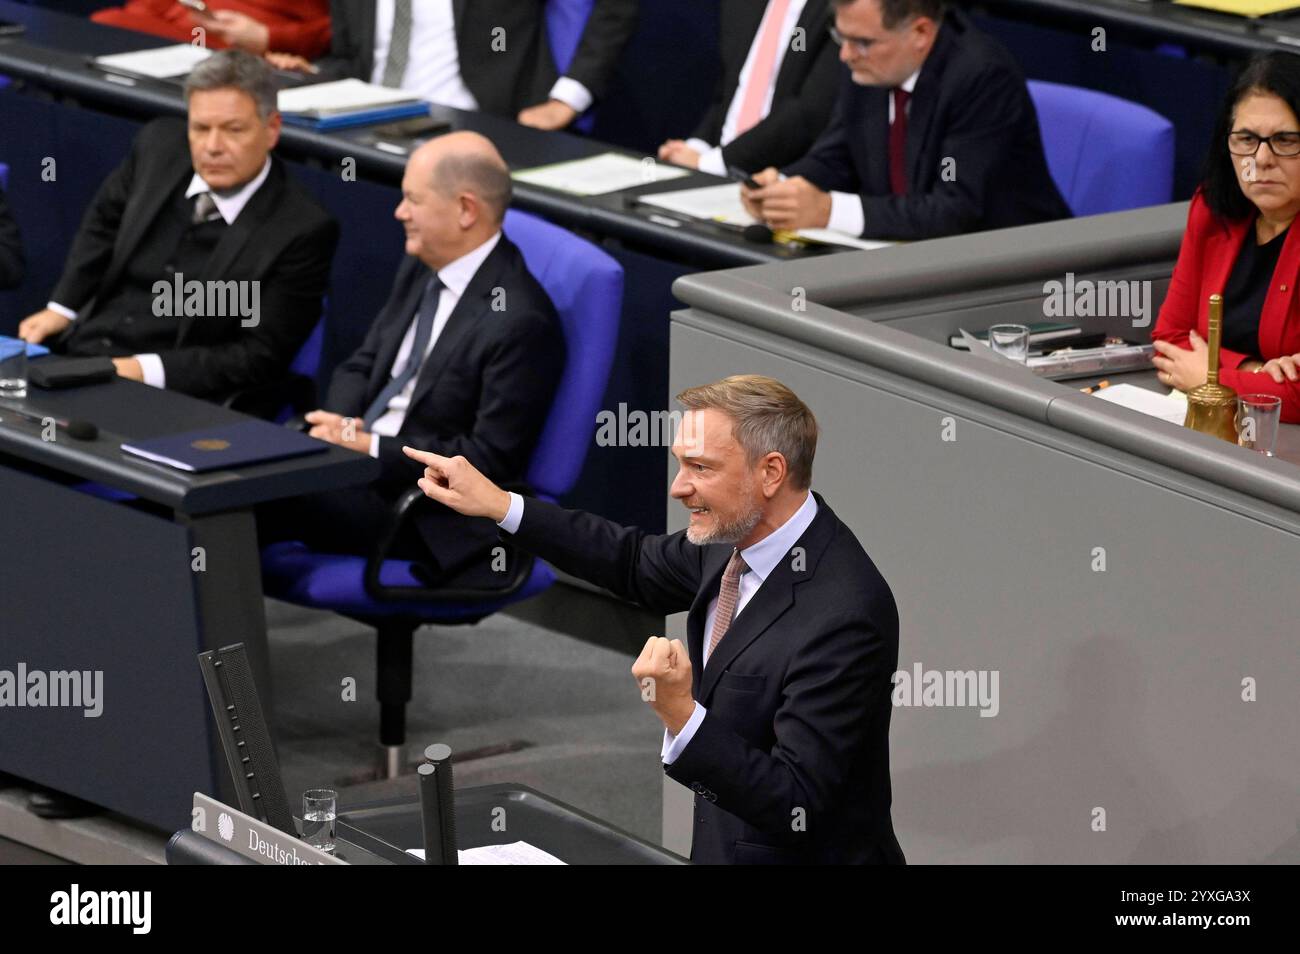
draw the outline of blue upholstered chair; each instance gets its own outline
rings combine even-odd
[[[0,189],[7,190],[8,186],[9,169],[8,165],[4,163],[0,163]]]
[[[554,573],[544,564],[519,553],[508,579],[492,590],[429,588],[418,577],[411,562],[387,558],[386,553],[402,522],[415,506],[436,506],[414,485],[395,505],[385,539],[370,555],[315,553],[301,543],[277,543],[266,548],[261,556],[266,595],[299,605],[330,610],[373,626],[377,631],[377,693],[381,706],[380,738],[387,751],[387,773],[398,775],[405,736],[405,708],[410,698],[413,634],[421,624],[471,624],[509,605],[540,593],[554,582]],[[556,500],[571,489],[579,475],[608,380],[618,334],[623,290],[623,268],[599,248],[559,227],[511,209],[504,223],[505,234],[519,246],[528,268],[550,296],[558,312],[566,342],[566,368],[526,475],[527,484],[541,499]]]
[[[557,71],[562,75],[567,71],[575,55],[588,19],[594,6],[594,0],[547,0],[544,13],[548,39]],[[594,110],[589,110],[575,121],[574,128],[589,134],[594,123]]]
[[[1170,121],[1144,106],[1111,95],[1077,87],[1032,80],[1027,85],[1038,115],[1049,171],[1074,215],[1084,216],[1166,203],[1172,201],[1175,129]]]

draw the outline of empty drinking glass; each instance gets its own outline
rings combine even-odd
[[[1028,326],[1017,324],[996,324],[989,329],[988,337],[989,345],[995,353],[1022,364],[1027,362],[1030,332]]]
[[[1240,446],[1255,450],[1270,457],[1274,455],[1278,435],[1280,420],[1281,397],[1263,394],[1244,394],[1239,396],[1237,419],[1237,428]]]

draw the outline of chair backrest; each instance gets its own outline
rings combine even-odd
[[[309,336],[293,359],[289,369],[291,373],[315,380],[319,370],[322,352],[324,331],[328,309],[328,298],[322,301],[322,312],[321,317]]]
[[[1080,216],[1132,209],[1172,201],[1175,129],[1169,120],[1144,106],[1097,91],[1031,79],[1027,85],[1037,113],[1049,169],[1054,180],[1075,215]]]
[[[562,228],[531,215],[511,209],[507,213],[502,231],[518,246],[530,272],[547,293],[556,307],[565,337],[567,359],[563,376],[526,475],[529,484],[541,494],[556,499],[569,491],[576,482],[595,431],[596,419],[608,382],[618,336],[622,307],[624,275],[622,266],[601,249]]]
[[[578,47],[588,19],[593,8],[595,0],[547,0],[544,13],[547,34],[554,62],[560,75],[567,72]]]
[[[546,0],[544,15],[547,35],[556,69],[562,75],[567,72],[575,55],[596,0]],[[575,121],[574,128],[585,133],[590,133],[594,123],[593,110],[589,110]]]
[[[8,186],[8,181],[9,169],[8,164],[0,163],[0,189],[7,190]]]

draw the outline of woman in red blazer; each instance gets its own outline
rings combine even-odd
[[[1282,421],[1300,424],[1300,383],[1276,372],[1276,359],[1300,351],[1300,228],[1290,229],[1300,209],[1300,57],[1287,53],[1273,53],[1254,58],[1230,92],[1217,126],[1203,181],[1193,198],[1177,263],[1153,333],[1157,354],[1153,359],[1161,382],[1186,392],[1207,379],[1207,327],[1209,295],[1225,295],[1220,381],[1238,392],[1276,395],[1282,399]]]
[[[182,42],[192,42],[195,26],[206,30],[205,44],[213,49],[235,47],[260,55],[270,51],[283,51],[314,59],[328,51],[331,37],[329,0],[206,0],[207,14],[193,13],[175,0],[127,0],[124,6],[99,10],[90,16],[95,22],[165,37]]]

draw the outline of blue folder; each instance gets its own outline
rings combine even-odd
[[[283,114],[284,121],[293,125],[304,127],[318,131],[324,131],[389,122],[409,118],[428,115],[430,107],[428,102],[422,101],[319,118],[298,114]]]
[[[241,422],[124,444],[121,449],[128,453],[189,472],[198,473],[237,467],[323,452],[331,445],[325,442],[269,422],[254,419]]]
[[[31,359],[49,354],[49,349],[43,345],[30,343],[26,343],[26,355],[28,359]],[[17,343],[21,340],[15,337],[4,335],[0,335],[0,352],[8,352],[10,344]]]

